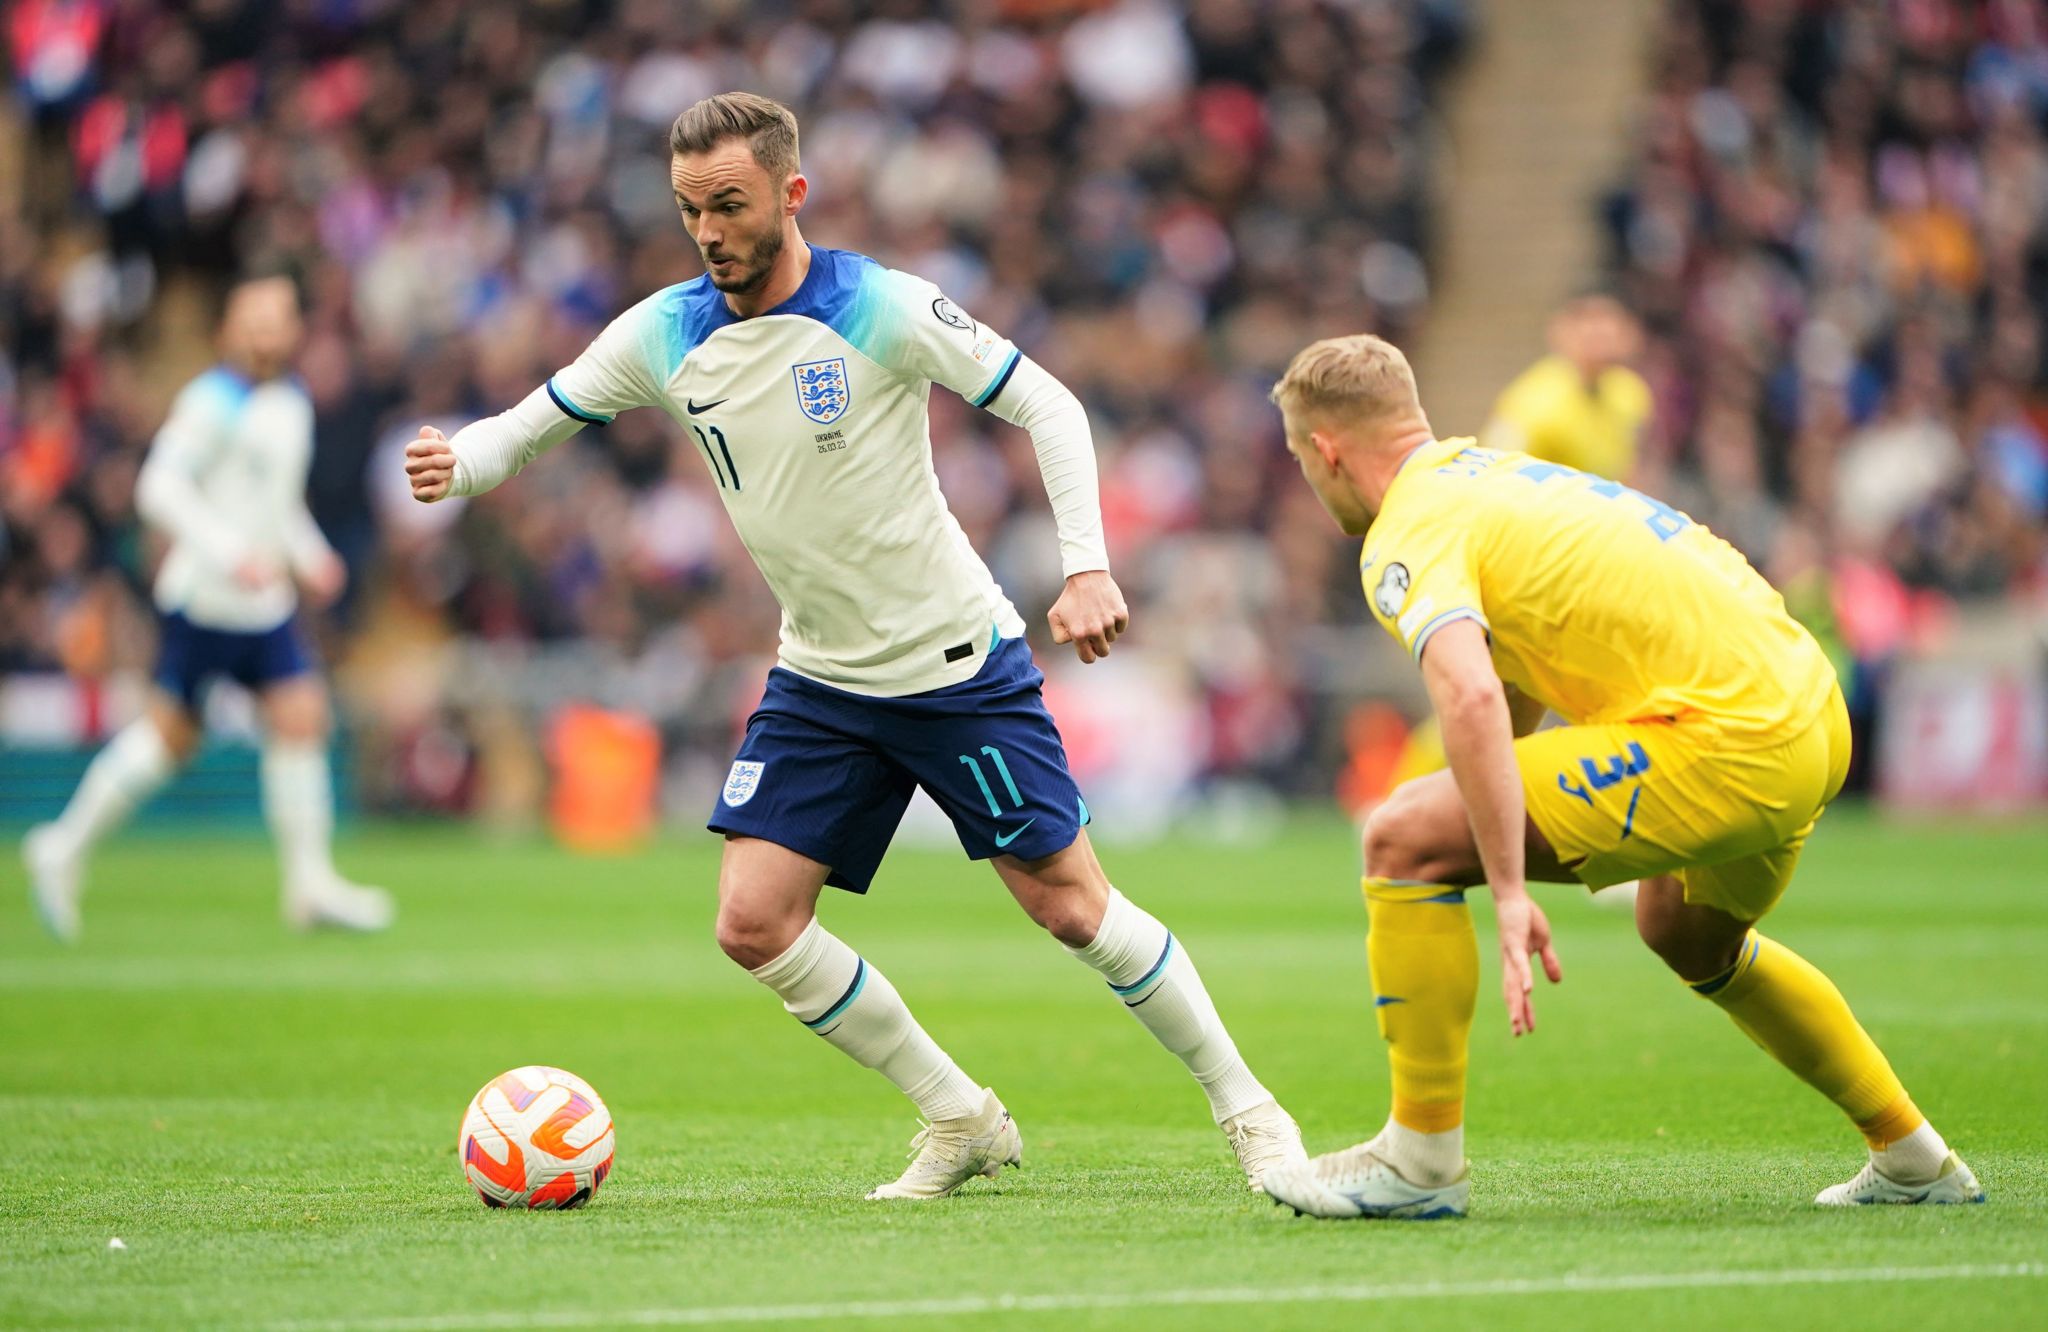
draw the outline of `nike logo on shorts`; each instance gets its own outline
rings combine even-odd
[[[686,398],[686,404],[689,414],[695,415],[707,412],[729,400],[729,398],[724,398],[700,405]]]
[[[1026,831],[1035,821],[1035,817],[1008,834],[998,834],[994,839],[995,845],[999,848],[1007,847]]]

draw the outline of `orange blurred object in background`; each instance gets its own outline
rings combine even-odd
[[[587,704],[571,704],[557,711],[550,722],[548,750],[553,779],[550,800],[550,822],[557,839],[572,849],[589,853],[621,853],[646,841],[655,823],[660,768],[660,739],[655,726],[640,716],[604,710]]]

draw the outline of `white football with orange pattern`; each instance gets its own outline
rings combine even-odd
[[[586,1204],[611,1172],[614,1154],[614,1130],[609,1110],[590,1084],[560,1068],[526,1065],[493,1078],[472,1098],[461,1128],[457,1151],[465,1174],[485,1204],[495,1208],[572,1209]]]

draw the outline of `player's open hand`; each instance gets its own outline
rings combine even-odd
[[[1108,655],[1111,643],[1128,628],[1129,620],[1128,607],[1120,591],[1108,572],[1099,570],[1078,573],[1068,578],[1062,593],[1048,613],[1048,621],[1055,644],[1073,643],[1080,660],[1087,664]]]
[[[405,466],[414,498],[422,503],[430,503],[446,497],[451,488],[455,465],[455,455],[441,431],[431,426],[422,425],[417,437],[406,446]]]
[[[1523,888],[1505,889],[1494,887],[1496,917],[1502,961],[1503,993],[1510,1019],[1512,1032],[1516,1037],[1531,1032],[1535,1025],[1532,1000],[1533,978],[1529,957],[1540,956],[1546,977],[1552,984],[1561,981],[1562,969],[1553,946],[1547,918]]]

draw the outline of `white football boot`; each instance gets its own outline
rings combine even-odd
[[[976,1176],[995,1178],[1004,1166],[1021,1166],[1021,1137],[1010,1115],[991,1089],[983,1088],[984,1106],[978,1114],[926,1123],[911,1142],[911,1163],[897,1180],[880,1186],[865,1195],[868,1200],[931,1200],[949,1195]]]
[[[1422,1186],[1409,1182],[1375,1151],[1372,1141],[1295,1164],[1268,1170],[1262,1188],[1279,1203],[1292,1207],[1297,1213],[1332,1219],[1371,1218],[1426,1220],[1465,1215],[1470,1186],[1469,1167],[1446,1185]]]
[[[28,872],[31,901],[42,924],[52,937],[68,945],[76,942],[81,932],[80,900],[82,884],[82,858],[57,825],[47,823],[34,827],[25,837],[21,852]]]
[[[1827,1188],[1816,1196],[1815,1203],[1821,1206],[1944,1204],[1984,1203],[1985,1196],[1974,1174],[1957,1153],[1950,1151],[1934,1181],[1918,1184],[1906,1184],[1895,1181],[1878,1170],[1874,1162],[1869,1162],[1849,1181]]]
[[[1221,1126],[1246,1176],[1248,1190],[1258,1191],[1267,1172],[1280,1166],[1305,1163],[1307,1159],[1298,1125],[1276,1102],[1270,1100],[1227,1119]]]
[[[375,932],[389,928],[396,916],[395,902],[384,889],[354,884],[336,875],[287,884],[282,903],[284,920],[292,929],[303,932],[325,927],[360,932]]]

